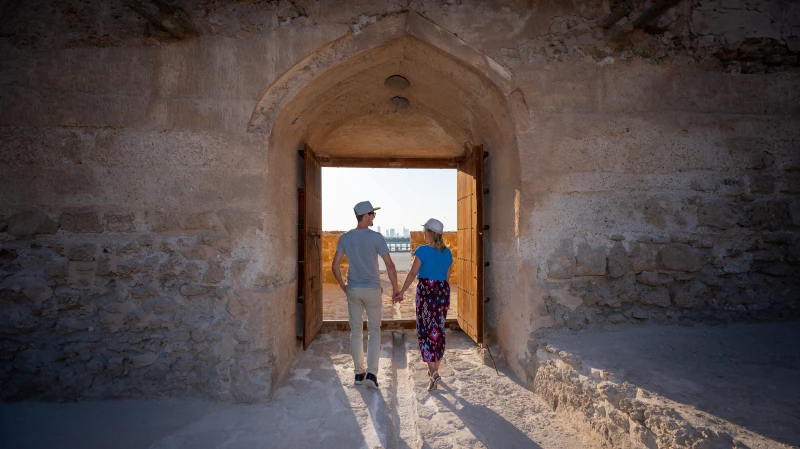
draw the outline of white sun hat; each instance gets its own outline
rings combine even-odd
[[[442,234],[443,232],[443,224],[439,220],[432,218],[431,217],[423,226],[423,227],[429,230],[438,234]]]

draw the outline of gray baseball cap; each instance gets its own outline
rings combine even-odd
[[[356,204],[354,208],[355,215],[363,215],[376,210],[380,210],[380,207],[373,207],[369,201],[363,201]]]

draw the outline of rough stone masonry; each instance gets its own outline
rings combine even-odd
[[[776,0],[580,1],[252,1],[64,1],[0,2],[0,394],[4,399],[193,396],[239,401],[266,401],[302,349],[297,342],[296,189],[301,183],[297,150],[307,143],[321,156],[453,157],[467,145],[483,145],[487,153],[486,194],[486,326],[522,379],[536,362],[528,349],[533,333],[546,328],[670,322],[720,322],[797,319],[800,282],[800,3]],[[401,74],[410,84],[396,87],[384,82]]]

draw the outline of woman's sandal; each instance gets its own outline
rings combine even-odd
[[[437,383],[440,381],[441,377],[438,372],[439,371],[434,371],[430,378],[428,389],[428,391],[432,390],[437,388]]]

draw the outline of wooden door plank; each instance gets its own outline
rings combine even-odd
[[[466,150],[465,159],[460,163],[457,181],[457,199],[458,203],[457,220],[458,264],[458,284],[459,298],[457,312],[458,321],[463,331],[469,335],[476,343],[481,344],[483,339],[483,254],[482,235],[483,231],[482,212],[482,189],[483,155],[482,146]]]
[[[305,170],[304,184],[305,200],[305,219],[303,232],[304,246],[304,287],[303,308],[304,314],[303,337],[304,349],[308,347],[322,327],[322,272],[321,261],[322,239],[321,182],[321,167],[317,158],[311,149],[307,145],[303,154]]]

